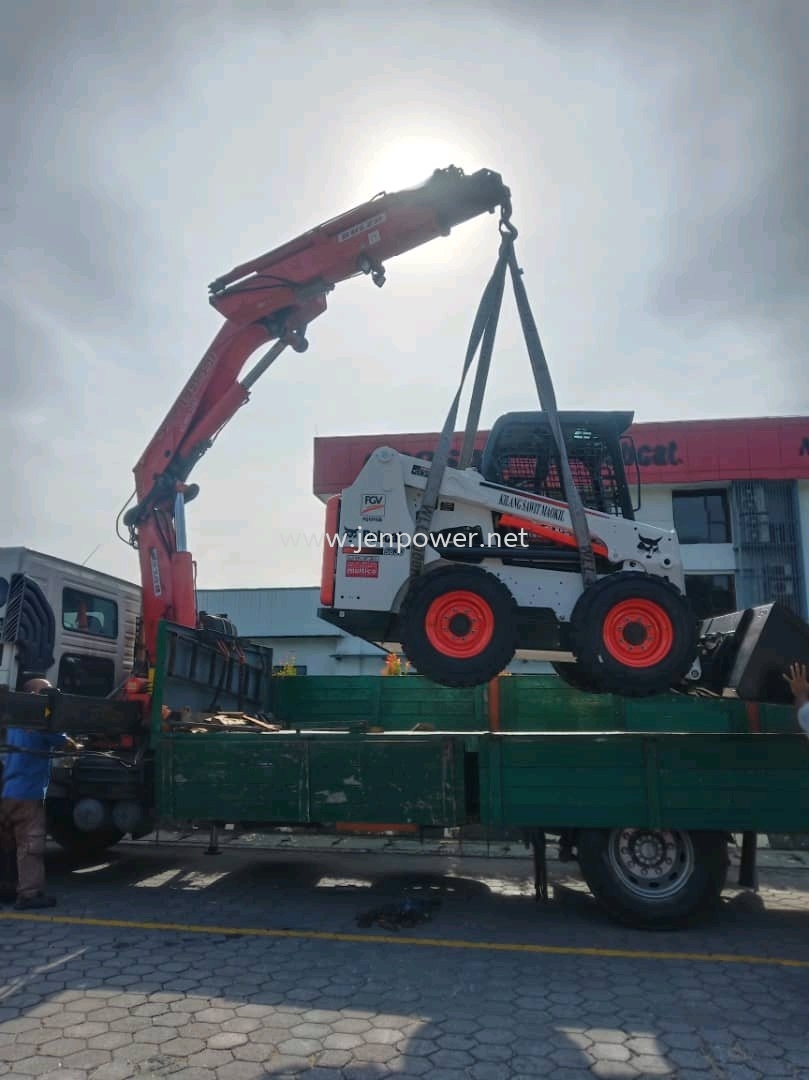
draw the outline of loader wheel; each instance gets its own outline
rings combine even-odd
[[[572,663],[552,662],[551,666],[558,677],[575,690],[586,693],[600,693],[601,689],[596,681],[582,673],[579,663]]]
[[[405,654],[419,674],[439,684],[454,687],[482,685],[499,675],[512,659],[517,645],[516,604],[510,592],[497,578],[478,568],[448,567],[426,573],[412,584],[404,600],[400,613],[400,640]]]
[[[577,602],[571,617],[571,637],[573,650],[577,657],[578,675],[598,686],[601,691],[628,697],[642,697],[663,693],[679,685],[691,669],[698,650],[698,622],[687,599],[669,582],[661,578],[638,573],[619,572],[600,580],[584,592]]]

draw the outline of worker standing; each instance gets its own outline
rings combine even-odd
[[[16,898],[16,888],[18,880],[16,850],[13,840],[13,834],[7,822],[2,798],[0,797],[0,903],[13,902]],[[0,754],[0,796],[3,790],[3,778],[7,755],[4,750]],[[6,728],[0,728],[0,744],[6,745]]]
[[[798,725],[809,738],[809,679],[807,675],[806,664],[792,663],[784,677],[790,687],[797,712]]]
[[[7,862],[16,852],[17,881],[5,877],[0,883],[0,897],[7,902],[16,899],[15,910],[28,910],[55,906],[56,899],[45,894],[45,867],[46,823],[45,800],[50,777],[50,750],[63,745],[76,746],[65,734],[28,731],[18,728],[8,728],[6,735],[6,757],[3,773],[0,807],[0,848],[4,854],[0,869],[8,875]],[[53,689],[45,678],[30,679],[23,687],[24,692],[38,694]]]

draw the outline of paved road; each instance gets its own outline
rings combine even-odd
[[[729,891],[721,911],[709,924],[686,932],[648,934],[619,928],[604,918],[566,865],[551,863],[554,897],[544,909],[534,902],[529,860],[226,850],[212,857],[199,848],[154,848],[123,845],[98,866],[73,866],[60,854],[50,856],[50,881],[61,902],[52,914],[24,915],[0,908],[0,1077],[86,1080],[171,1077],[175,1080],[228,1080],[419,1077],[429,1080],[487,1080],[670,1077],[680,1080],[755,1080],[766,1077],[809,1078],[806,1002],[809,998],[809,872],[805,867],[767,866],[758,898]],[[406,897],[439,900],[431,922],[409,929],[357,928],[358,913]]]

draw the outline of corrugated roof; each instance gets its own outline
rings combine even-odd
[[[270,637],[341,637],[339,630],[317,617],[319,603],[319,587],[273,588],[198,590],[198,609],[209,614],[227,615],[234,623],[240,635]]]

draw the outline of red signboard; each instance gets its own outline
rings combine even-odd
[[[633,437],[643,484],[688,484],[747,479],[809,479],[809,417],[786,417],[662,422],[633,425],[629,432]],[[352,484],[373,449],[387,445],[400,452],[429,459],[438,443],[438,433],[407,433],[380,435],[324,437],[314,439],[313,491],[322,500]],[[480,432],[475,445],[478,451],[484,446],[488,432]],[[454,439],[453,454],[460,453],[462,437],[459,433]]]

